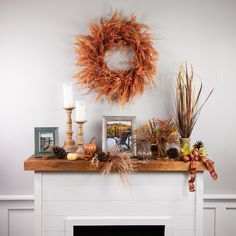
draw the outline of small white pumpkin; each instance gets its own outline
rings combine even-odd
[[[79,157],[80,156],[76,153],[68,153],[67,155],[67,159],[71,161],[77,160]]]

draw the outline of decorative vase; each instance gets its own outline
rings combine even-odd
[[[181,148],[184,147],[185,144],[188,144],[190,147],[191,139],[192,138],[180,138],[180,146]]]
[[[151,144],[151,149],[152,155],[153,157],[157,157],[158,155],[158,145],[156,144]]]
[[[139,147],[137,154],[137,158],[141,160],[148,159],[150,159],[152,157],[151,146],[149,142],[142,142],[142,143]]]

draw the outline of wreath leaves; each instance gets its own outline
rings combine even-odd
[[[76,39],[76,52],[79,56],[75,65],[82,68],[74,77],[82,86],[86,87],[90,90],[95,90],[98,94],[95,100],[99,100],[103,96],[108,102],[113,101],[123,106],[131,101],[136,94],[142,95],[146,85],[151,86],[155,85],[154,78],[156,74],[157,70],[156,62],[158,58],[158,53],[153,46],[152,41],[153,37],[148,32],[149,28],[146,24],[136,23],[136,15],[131,15],[129,21],[118,12],[120,11],[116,11],[109,20],[101,17],[98,24],[91,22],[89,24],[90,35],[79,35]],[[134,56],[132,61],[128,61],[127,64],[133,65],[130,69],[125,71],[119,70],[110,70],[105,62],[105,53],[109,50],[113,50],[118,46],[123,51],[127,50],[128,47],[132,52]]]

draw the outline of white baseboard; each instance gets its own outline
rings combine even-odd
[[[34,201],[34,195],[0,195],[0,236],[33,236],[33,223]],[[236,194],[204,194],[204,202],[203,206],[204,210],[204,236],[230,236],[235,235],[236,229]],[[25,223],[28,227],[22,227]]]

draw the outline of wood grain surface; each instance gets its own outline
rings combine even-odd
[[[80,172],[99,172],[104,164],[101,162],[98,168],[91,165],[89,161],[83,160],[78,160],[74,161],[54,159],[48,159],[36,158],[33,156],[29,157],[24,163],[24,170],[27,171],[53,172],[59,172],[66,171],[71,172],[75,171]],[[169,160],[163,161],[151,160],[146,163],[138,163],[134,165],[135,171],[140,172],[155,172],[159,171],[176,172],[187,172],[189,169],[189,162],[186,163],[182,161],[177,161]],[[197,162],[197,171],[205,171],[206,169],[203,163]]]

